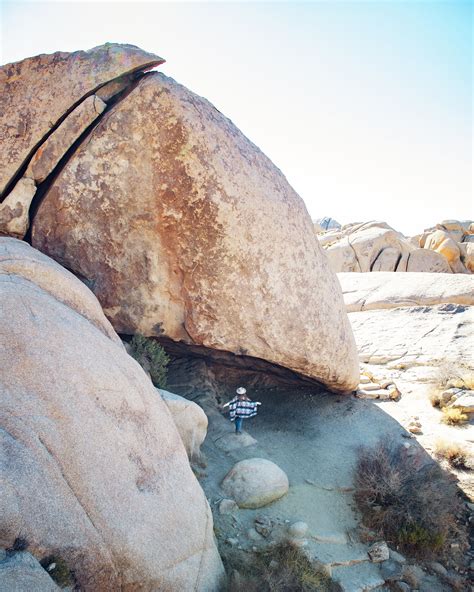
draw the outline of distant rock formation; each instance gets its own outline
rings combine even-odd
[[[12,548],[20,538],[38,560],[55,554],[64,561],[75,576],[81,591],[149,590],[220,590],[222,566],[214,541],[211,511],[204,495],[189,466],[187,455],[167,408],[141,367],[128,355],[92,293],[73,275],[28,245],[11,238],[0,238],[0,385],[2,410],[0,425],[0,473],[2,477],[0,524],[0,547]]]
[[[315,225],[316,234],[329,259],[332,269],[337,272],[368,272],[375,271],[461,273],[472,273],[474,269],[474,223],[470,222],[446,221],[416,237],[408,238],[396,231],[384,222],[373,222],[349,224],[338,229],[322,231]]]

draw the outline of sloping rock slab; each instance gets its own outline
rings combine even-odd
[[[337,273],[342,289],[347,311],[351,312],[376,309],[389,309],[399,307],[428,306],[449,303],[464,305],[474,305],[474,276],[462,275],[415,272],[408,274],[394,274],[389,272],[367,273],[347,273]]]
[[[437,366],[449,363],[459,367],[473,367],[472,354],[474,350],[474,317],[472,307],[450,304],[445,304],[431,307],[413,307],[377,310],[350,313],[349,317],[354,331],[361,361],[370,364],[387,364],[391,367],[404,369],[414,366]]]
[[[63,170],[42,202],[33,224],[33,245],[89,280],[105,312],[118,332],[165,336],[184,342],[261,358],[320,380],[334,390],[347,391],[357,386],[359,374],[357,357],[338,282],[321,250],[304,204],[277,168],[238,129],[210,104],[163,74],[154,73],[141,80],[137,87],[105,116]]]

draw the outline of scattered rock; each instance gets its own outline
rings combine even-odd
[[[222,483],[222,488],[225,493],[235,500],[240,508],[258,508],[266,505],[278,499],[287,493],[289,486],[288,478],[285,473],[274,463],[268,460],[260,458],[252,458],[237,462],[224,479]]]
[[[392,583],[393,591],[396,592],[411,592],[411,588],[410,587],[407,583],[401,581],[397,581]]]
[[[403,555],[396,551],[390,548],[389,549],[390,560],[403,564],[406,563],[406,559]]]
[[[307,535],[308,530],[308,524],[302,521],[299,521],[292,524],[288,527],[288,534],[293,538],[302,538]]]
[[[407,582],[412,588],[419,588],[421,582],[426,575],[423,569],[416,565],[404,565],[403,570],[403,580]]]
[[[445,576],[448,574],[447,570],[443,565],[438,562],[432,562],[429,564],[429,568],[436,574],[440,576]]]
[[[234,500],[228,499],[222,499],[219,504],[219,512],[221,515],[225,515],[232,514],[237,510],[238,510],[238,506]]]
[[[381,574],[386,582],[391,582],[396,581],[401,579],[403,571],[402,565],[396,561],[390,560],[386,560],[381,563]]]
[[[269,537],[273,529],[274,524],[272,519],[267,516],[257,516],[255,519],[255,530],[264,537]]]
[[[60,589],[35,558],[29,552],[16,552],[18,553],[7,554],[0,562],[0,589],[6,592],[59,592]]]
[[[261,541],[265,538],[262,535],[257,532],[255,528],[251,528],[247,530],[247,536],[250,540],[255,541]]]
[[[458,409],[464,413],[474,413],[474,390],[462,390],[461,392],[456,394],[451,397],[448,407],[452,407]]]
[[[386,542],[382,541],[374,543],[369,549],[368,553],[370,560],[375,563],[383,562],[389,560],[389,549]]]

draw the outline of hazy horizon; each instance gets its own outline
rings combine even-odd
[[[132,43],[168,60],[158,69],[210,101],[246,134],[279,167],[303,199],[313,219],[329,216],[343,223],[381,219],[405,234],[415,234],[445,219],[473,219],[472,186],[472,3],[453,0],[444,2],[278,2],[274,3],[180,2],[1,2],[1,64],[39,54],[86,49],[108,42]]]

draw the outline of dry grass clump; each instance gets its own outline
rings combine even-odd
[[[375,448],[361,448],[355,472],[355,499],[363,517],[364,524],[386,540],[388,544],[401,548],[404,552],[420,557],[441,556],[450,554],[450,542],[455,537],[461,539],[466,537],[457,523],[455,517],[462,507],[456,486],[443,470],[434,461],[421,465],[419,457],[407,455],[406,449],[401,445],[388,443],[381,441]]]
[[[468,416],[459,409],[450,407],[445,407],[441,409],[443,415],[441,421],[446,424],[454,426],[463,424],[468,420]]]
[[[321,571],[317,570],[302,550],[289,542],[282,542],[261,552],[256,552],[251,563],[246,564],[245,568],[241,563],[237,568],[239,573],[233,575],[228,587],[228,592],[283,592],[332,592],[339,589],[337,585],[331,581],[330,577]]]
[[[443,400],[441,396],[441,392],[438,388],[434,388],[429,394],[429,399],[432,406],[436,408],[441,408],[443,405]]]
[[[469,452],[465,446],[456,442],[450,442],[443,440],[437,440],[435,447],[435,452],[438,457],[447,460],[452,467],[459,469],[469,469],[471,468]]]

